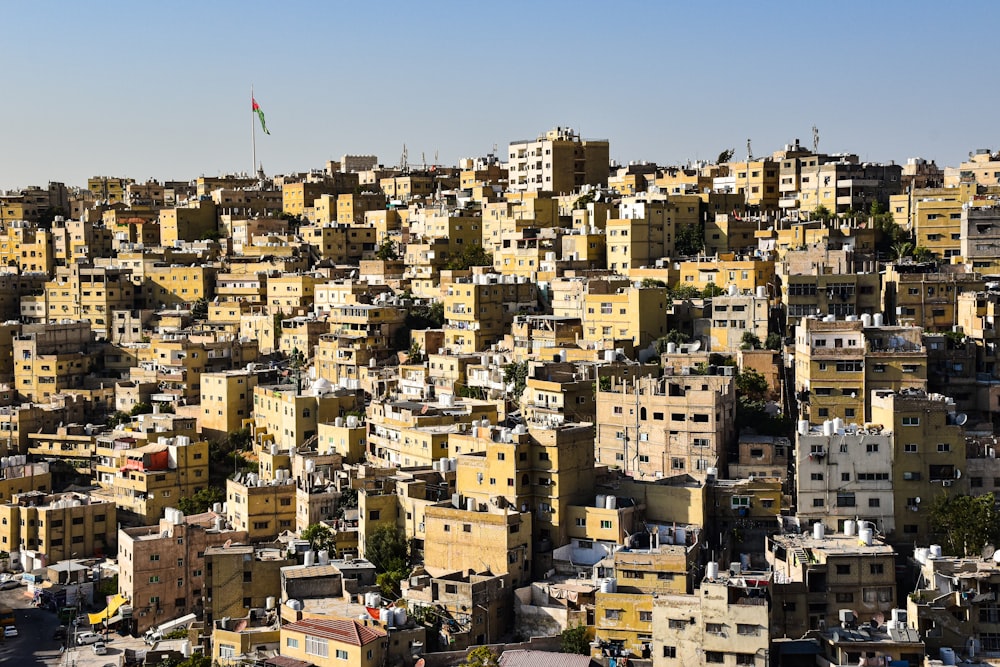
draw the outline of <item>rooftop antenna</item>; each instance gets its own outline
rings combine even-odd
[[[421,161],[423,166],[422,167],[423,170],[426,171],[427,165],[425,157],[425,153],[421,150]]]
[[[748,161],[752,161],[753,159],[752,149],[751,144],[751,140],[749,137],[747,140],[747,147]]]
[[[407,161],[408,159],[408,151],[405,143],[404,142],[400,162],[400,167],[403,172],[407,171],[408,167]]]
[[[819,131],[817,126],[813,124],[812,128],[813,140],[813,151],[814,153],[818,152],[819,138]]]
[[[434,165],[436,166],[439,162],[439,151],[436,149],[434,153],[434,157],[433,164]]]

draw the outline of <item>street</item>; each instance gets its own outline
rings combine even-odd
[[[0,664],[24,666],[59,665],[61,660],[60,650],[61,642],[52,638],[59,623],[57,616],[52,612],[32,607],[29,600],[25,595],[26,588],[22,587],[16,589],[0,591],[0,605],[13,608],[19,636],[15,638],[10,638],[0,645]]]

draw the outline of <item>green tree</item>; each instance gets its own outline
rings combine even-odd
[[[129,414],[133,417],[137,416],[141,414],[148,414],[153,412],[153,408],[151,404],[147,402],[139,402],[134,405],[130,411]]]
[[[589,203],[593,202],[595,198],[595,194],[593,192],[589,192],[582,195],[575,200],[573,206],[573,210],[580,209],[585,209]]]
[[[764,401],[770,392],[769,386],[765,377],[755,370],[747,368],[740,372],[736,377],[736,382],[737,392],[739,396],[747,397],[752,401]]]
[[[640,282],[641,286],[646,288],[651,287],[669,287],[665,281],[657,279],[647,277]]]
[[[760,338],[756,334],[751,331],[745,331],[742,336],[740,347],[741,350],[754,350],[761,349],[762,345]]]
[[[460,667],[499,667],[498,656],[487,646],[479,646],[469,651],[464,662],[460,664]]]
[[[812,216],[813,218],[822,220],[827,221],[834,217],[834,214],[826,206],[821,204],[813,211]]]
[[[716,164],[722,164],[727,163],[731,160],[735,153],[735,148],[729,148],[721,151],[716,160]]]
[[[675,245],[675,251],[678,256],[691,256],[696,255],[704,248],[704,232],[701,224],[689,224],[681,226],[676,232]]]
[[[766,349],[771,350],[779,350],[781,347],[781,336],[777,333],[773,332],[768,334],[766,339],[765,344]]]
[[[313,551],[326,551],[333,555],[336,551],[335,533],[327,526],[321,523],[315,523],[303,530],[301,534],[301,538],[308,541]]]
[[[109,428],[113,428],[121,424],[125,424],[131,422],[131,417],[128,413],[120,411],[116,411],[106,419],[106,424]]]
[[[894,243],[891,247],[891,255],[893,260],[897,262],[913,255],[915,247],[913,242],[901,240]]]
[[[493,266],[493,258],[492,254],[488,252],[479,244],[471,244],[465,246],[461,253],[451,258],[449,262],[445,265],[445,269],[452,270],[467,270],[474,266]]]
[[[190,496],[181,497],[177,503],[177,508],[188,515],[197,514],[208,511],[216,503],[220,503],[225,501],[225,492],[219,486],[209,486],[195,492]]]
[[[504,381],[505,385],[513,385],[511,392],[511,397],[514,401],[518,401],[525,390],[528,371],[528,361],[514,362],[506,365],[504,369]]]
[[[419,342],[415,340],[411,342],[411,344],[407,353],[408,363],[415,364],[423,363],[424,357],[423,352]]]
[[[343,519],[347,510],[358,508],[358,493],[357,489],[351,488],[345,488],[341,493],[337,501],[334,516],[337,519]]]
[[[950,556],[966,557],[978,555],[986,544],[997,544],[1000,539],[1000,516],[993,493],[977,496],[960,495],[950,496],[943,493],[933,501],[930,510],[930,523],[933,531],[942,538],[944,552]]]
[[[388,261],[392,261],[398,259],[399,255],[398,254],[396,242],[390,238],[386,238],[379,246],[374,254],[379,260]]]
[[[192,317],[199,320],[207,318],[208,313],[208,303],[206,298],[199,298],[194,304],[192,308]]]
[[[364,557],[375,566],[377,575],[376,582],[384,594],[389,597],[398,597],[401,593],[399,584],[409,573],[410,546],[407,542],[405,535],[398,530],[395,525],[384,525],[377,528],[365,539]]]
[[[686,334],[675,329],[671,329],[667,334],[667,335],[660,338],[655,342],[655,349],[658,354],[662,354],[666,352],[669,343],[673,343],[679,345],[686,343],[690,337]]]
[[[561,641],[560,651],[566,653],[589,655],[590,650],[587,627],[583,624],[565,629],[560,635]]]
[[[682,285],[676,287],[669,292],[670,299],[683,300],[687,300],[699,298],[702,296],[702,291],[693,286],[687,285]]]
[[[913,251],[913,257],[916,262],[929,262],[934,261],[935,255],[931,250],[923,246],[916,246]]]
[[[701,296],[705,298],[711,298],[725,294],[725,290],[717,285],[713,282],[708,282],[702,292]]]

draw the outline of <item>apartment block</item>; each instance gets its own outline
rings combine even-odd
[[[225,618],[242,618],[267,609],[268,597],[279,597],[281,588],[281,567],[297,564],[295,558],[289,556],[287,549],[281,544],[255,546],[231,545],[208,546],[204,551],[204,618],[206,626]]]
[[[545,191],[559,193],[571,193],[586,185],[606,185],[610,174],[609,144],[607,140],[584,140],[570,128],[558,127],[533,140],[512,141],[509,145],[508,177],[510,190],[517,192],[530,192]]]
[[[73,557],[110,556],[116,552],[116,510],[114,504],[77,492],[50,494],[42,490],[31,490],[30,480],[22,478],[23,485],[29,490],[12,494],[7,502],[0,507],[0,549],[10,552],[23,551],[40,564],[53,563]],[[10,487],[10,481],[4,479],[4,486]]]

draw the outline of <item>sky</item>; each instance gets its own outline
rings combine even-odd
[[[0,0],[2,84],[0,99],[0,191],[59,180],[73,187],[96,175],[179,181],[252,169],[250,90],[265,112],[270,135],[256,131],[257,160],[269,174],[318,169],[344,154],[376,154],[382,164],[397,165],[405,143],[410,164],[456,162],[560,126],[571,126],[587,138],[609,139],[612,159],[677,164],[714,157],[729,147],[745,158],[748,137],[755,156],[767,155],[797,138],[811,147],[813,125],[819,127],[821,152],[854,152],[864,160],[902,162],[917,155],[953,167],[977,148],[1000,148],[996,135],[998,41],[987,31],[1000,23],[1000,3],[971,1],[952,5],[920,1],[693,2],[489,1],[372,2],[212,0],[159,2]]]

